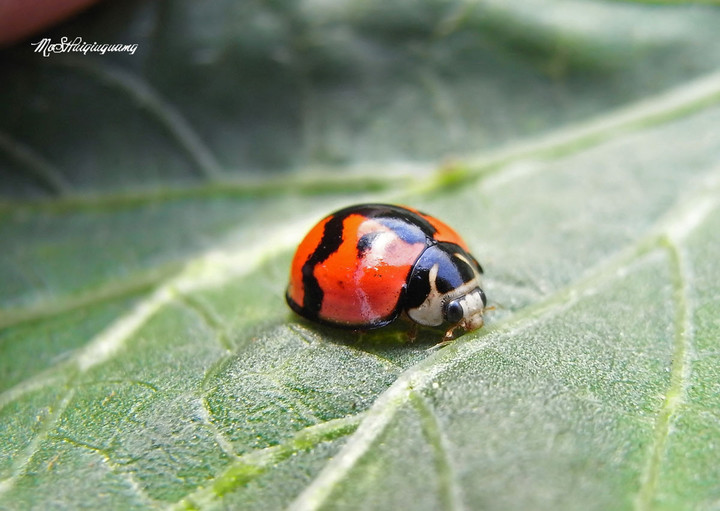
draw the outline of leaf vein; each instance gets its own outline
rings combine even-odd
[[[150,84],[142,80],[127,70],[105,64],[100,65],[97,61],[65,57],[57,60],[59,64],[86,72],[97,79],[126,93],[138,104],[147,109],[154,117],[175,139],[197,167],[203,177],[208,178],[215,178],[222,174],[222,170],[216,158],[182,114],[159,94]]]
[[[227,466],[223,472],[192,493],[168,508],[170,509],[206,508],[215,501],[223,498],[223,496],[247,484],[260,475],[270,466],[290,457],[293,453],[310,449],[324,441],[330,441],[353,432],[364,416],[364,412],[328,421],[324,423],[309,426],[297,432],[287,441],[283,443],[247,453],[238,457]]]
[[[448,441],[439,422],[437,416],[431,406],[421,394],[413,391],[409,397],[411,403],[419,414],[423,431],[435,454],[435,464],[439,482],[440,498],[444,509],[450,511],[459,511],[464,509],[460,489],[457,483],[456,474],[453,468],[448,450]]]
[[[66,436],[61,436],[49,435],[48,438],[60,442],[65,442],[77,448],[88,450],[96,453],[101,456],[109,468],[115,473],[121,476],[146,505],[156,505],[157,501],[148,495],[144,489],[133,476],[132,471],[122,469],[123,466],[130,465],[134,460],[124,463],[120,463],[112,459],[110,449],[97,446]],[[48,470],[51,470],[55,460],[54,458],[48,465]]]
[[[55,195],[66,195],[72,188],[70,184],[60,170],[31,148],[1,132],[0,133],[0,149],[22,165],[49,191]]]
[[[673,296],[676,306],[674,322],[674,345],[668,389],[665,393],[665,399],[656,419],[653,437],[647,463],[641,478],[641,485],[634,502],[636,511],[646,511],[652,509],[656,496],[663,462],[673,423],[685,403],[685,396],[690,377],[690,359],[692,348],[692,328],[690,324],[689,284],[690,276],[687,259],[671,236],[662,239],[664,245],[669,254],[672,273]]]
[[[194,312],[213,332],[218,342],[222,348],[229,352],[233,351],[233,347],[230,341],[227,333],[227,329],[222,323],[221,319],[217,317],[214,311],[203,302],[184,292],[176,292],[176,299],[186,307]]]
[[[432,166],[408,162],[384,163],[382,174],[374,176],[368,171],[352,178],[345,176],[340,180],[335,179],[336,172],[328,172],[324,175],[318,175],[315,169],[297,169],[298,174],[312,176],[301,180],[284,177],[280,180],[274,178],[252,183],[234,181],[221,177],[203,185],[136,192],[127,192],[98,196],[79,195],[51,201],[44,200],[15,202],[7,201],[0,202],[0,211],[22,208],[62,211],[74,208],[107,208],[108,204],[143,204],[156,201],[230,194],[253,197],[292,193],[321,193],[347,191],[382,191],[396,189],[406,189],[396,200],[410,195],[437,189],[449,184],[457,185],[459,181],[472,181],[505,172],[512,178],[521,177],[507,165],[530,158],[555,158],[566,156],[642,128],[673,121],[720,102],[720,72],[714,72],[656,96],[618,109],[610,114],[572,125],[540,137],[533,138],[504,148],[456,158],[457,163],[450,168],[442,167],[436,179],[428,179],[428,173]],[[120,78],[114,76],[112,70],[93,70],[94,74],[106,79],[110,78],[123,87],[127,72],[120,72]],[[130,75],[130,84],[125,87],[140,97],[146,86]],[[83,67],[76,61],[72,61],[74,67]],[[169,122],[165,115],[162,122]]]
[[[72,399],[75,393],[74,388],[69,388],[55,403],[49,415],[36,435],[25,448],[22,455],[18,457],[12,465],[11,474],[8,478],[0,482],[0,495],[7,492],[13,487],[16,480],[22,473],[37,451],[42,441],[48,437],[51,429],[55,426]]]

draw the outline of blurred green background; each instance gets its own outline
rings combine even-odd
[[[368,509],[720,509],[718,383],[720,175],[720,9],[712,4],[679,2],[553,1],[336,1],[137,1],[101,3],[57,26],[0,51],[0,509],[67,508]],[[289,312],[283,297],[292,250],[312,224],[335,208],[367,200],[408,203],[441,218],[461,232],[487,272],[485,286],[491,304],[486,327],[440,350],[430,349],[442,334],[429,330],[408,344],[403,323],[372,333],[340,332],[306,323]],[[40,55],[31,46],[44,37],[139,45],[135,53]]]

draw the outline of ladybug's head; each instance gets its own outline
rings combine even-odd
[[[476,287],[469,292],[459,297],[451,300],[444,304],[443,314],[446,322],[464,328],[466,332],[481,328],[484,324],[483,315],[487,303],[484,291],[480,287]]]
[[[482,327],[484,313],[487,301],[484,293],[480,286],[481,282],[482,268],[472,256],[456,244],[440,242],[427,248],[415,264],[409,278],[406,297],[406,312],[413,321],[426,326],[438,326],[444,324],[451,324],[446,337],[452,337],[452,331],[459,327],[469,332]]]

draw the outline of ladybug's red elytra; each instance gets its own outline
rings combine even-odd
[[[384,204],[359,204],[342,209],[326,217],[313,227],[299,245],[292,262],[286,298],[290,308],[305,318],[330,325],[361,330],[382,327],[404,314],[417,324],[428,326],[449,325],[444,340],[451,340],[457,327],[469,331],[481,328],[487,300],[481,286],[482,267],[470,253],[467,245],[455,231],[438,219],[411,208]]]

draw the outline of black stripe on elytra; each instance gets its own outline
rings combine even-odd
[[[430,247],[434,242],[435,227],[423,217],[405,209],[397,206],[378,204],[372,204],[358,207],[350,208],[352,213],[358,213],[373,219],[390,230],[401,240],[409,244],[424,243]],[[379,232],[370,232],[359,239],[356,246],[358,257],[362,258],[367,251],[371,249],[374,242],[383,233]]]
[[[306,316],[316,319],[321,308],[324,294],[314,274],[315,267],[323,262],[338,249],[343,240],[343,223],[345,219],[350,213],[344,214],[336,214],[331,217],[324,226],[323,235],[318,246],[302,266],[302,278],[304,290],[303,307]]]
[[[437,230],[430,222],[423,217],[413,212],[400,207],[387,205],[383,209],[379,208],[377,221],[392,230],[404,241],[408,243],[415,243],[423,241],[411,226],[417,227],[428,240],[432,240]]]
[[[336,212],[333,216],[341,216],[345,217],[351,214],[360,214],[369,218],[377,219],[377,221],[386,225],[392,229],[391,221],[399,218],[418,227],[427,235],[432,237],[437,231],[430,222],[423,217],[403,207],[387,204],[362,204],[345,208]],[[385,219],[391,222],[386,224]]]
[[[317,319],[323,302],[324,293],[314,274],[315,267],[323,262],[339,248],[343,241],[343,222],[349,215],[358,214],[374,219],[387,227],[397,234],[402,240],[408,243],[426,242],[428,246],[434,243],[433,238],[437,231],[431,223],[421,216],[401,207],[385,204],[363,204],[345,208],[334,213],[325,225],[322,238],[318,246],[302,266],[302,276],[304,291],[303,303],[302,307],[306,317]],[[359,254],[371,248],[375,236],[371,233],[360,238],[357,247]],[[416,226],[419,232],[408,226]]]
[[[362,236],[358,241],[356,247],[358,255],[358,258],[362,258],[367,251],[371,248],[376,238],[382,234],[379,232],[372,232]]]

